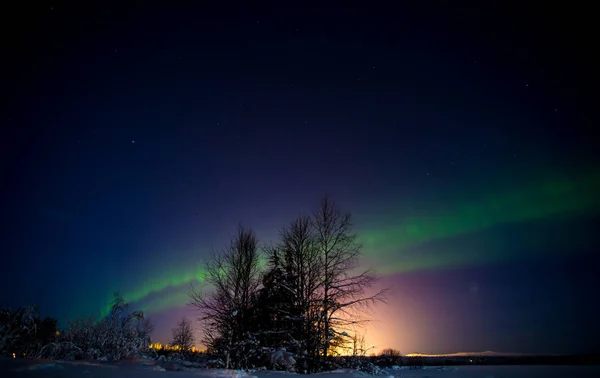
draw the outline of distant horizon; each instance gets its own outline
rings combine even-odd
[[[411,357],[458,357],[481,356],[552,356],[565,355],[563,354],[535,354],[529,353],[507,352],[484,351],[482,352],[465,352],[445,353],[437,354],[415,353],[409,353],[404,356]]]

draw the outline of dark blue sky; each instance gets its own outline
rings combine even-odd
[[[364,247],[365,265],[373,265],[397,290],[381,320],[386,334],[370,329],[366,337],[377,346],[429,353],[486,350],[543,353],[599,352],[598,305],[592,300],[598,287],[597,268],[600,172],[592,71],[591,26],[586,10],[514,7],[449,7],[435,3],[385,8],[359,6],[310,8],[291,6],[209,6],[103,3],[99,5],[42,2],[6,11],[14,29],[4,37],[5,61],[2,89],[3,224],[2,305],[40,304],[43,313],[64,319],[99,313],[116,289],[149,313],[158,325],[156,339],[168,343],[170,328],[185,310],[185,292],[208,252],[223,245],[239,221],[254,228],[263,242],[276,241],[277,231],[300,213],[311,211],[322,195],[331,194],[343,209],[352,212]]]

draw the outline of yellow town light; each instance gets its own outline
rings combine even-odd
[[[169,351],[177,351],[181,350],[181,346],[172,346],[167,344],[163,345],[163,344],[156,342],[158,343],[153,343],[148,346],[150,349],[154,349],[158,351],[162,350]],[[195,346],[194,346],[189,350],[192,352],[200,352],[201,350]]]

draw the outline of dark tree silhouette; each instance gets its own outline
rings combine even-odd
[[[370,305],[385,301],[387,288],[368,296],[365,291],[377,281],[376,275],[370,270],[357,271],[361,248],[354,233],[350,214],[342,214],[333,201],[326,197],[312,215],[299,217],[280,233],[280,242],[266,249],[268,261],[265,271],[260,270],[258,243],[253,232],[240,227],[229,246],[206,263],[205,283],[213,287],[213,291],[205,294],[190,287],[190,305],[198,309],[204,332],[204,342],[210,351],[224,358],[226,368],[250,367],[250,359],[264,347],[271,351],[283,348],[295,355],[297,371],[312,372],[322,369],[329,357],[339,353],[343,347],[356,353],[364,353],[364,342],[359,342],[350,335],[367,322]]]
[[[359,349],[365,347],[350,335],[368,321],[368,305],[385,300],[386,289],[367,296],[364,290],[376,282],[377,278],[374,273],[368,270],[356,273],[361,248],[351,230],[352,226],[350,214],[341,214],[333,201],[326,198],[321,201],[321,207],[309,217],[303,216],[299,217],[280,233],[281,242],[269,251],[269,263],[258,298],[257,308],[260,315],[257,320],[263,329],[261,342],[272,348],[285,347],[296,354],[299,371],[312,372],[321,369],[326,358],[344,350],[360,353]]]
[[[290,327],[288,337],[290,343],[298,358],[298,362],[302,370],[310,372],[316,369],[320,343],[317,325],[320,302],[320,294],[323,270],[312,223],[310,218],[306,216],[301,216],[296,219],[286,228],[281,231],[281,241],[277,248],[281,257],[280,264],[287,280],[279,281],[280,291],[291,301],[291,305],[284,309],[280,309],[276,315],[290,320]]]
[[[285,347],[289,348],[296,336],[295,332],[296,326],[294,321],[294,317],[297,313],[295,303],[295,299],[289,289],[291,277],[286,271],[282,263],[279,251],[275,248],[270,248],[267,253],[269,261],[268,268],[262,279],[262,287],[259,291],[253,306],[253,315],[254,320],[252,330],[256,334],[261,345],[273,348],[280,348]]]
[[[388,348],[381,351],[380,356],[385,357],[401,357],[402,355],[400,351],[396,349],[390,348]]]
[[[187,351],[191,350],[194,345],[194,335],[191,321],[185,317],[182,317],[178,322],[176,327],[172,329],[172,346],[176,346],[180,347],[182,351]]]
[[[321,269],[320,282],[321,305],[318,315],[318,327],[321,341],[320,350],[324,359],[329,356],[330,348],[343,346],[344,340],[349,343],[351,339],[347,331],[351,328],[369,320],[363,316],[368,310],[368,305],[384,302],[388,289],[381,290],[372,295],[365,295],[365,289],[371,287],[377,280],[377,276],[371,270],[365,270],[357,274],[353,272],[358,266],[358,259],[361,253],[361,246],[357,241],[357,237],[352,231],[352,222],[350,213],[342,214],[333,201],[326,197],[321,201],[319,209],[313,213],[312,221]]]
[[[252,308],[256,294],[260,285],[261,273],[257,238],[252,230],[243,228],[240,224],[236,234],[232,239],[228,247],[213,256],[205,265],[206,281],[215,290],[208,294],[198,291],[194,287],[190,287],[190,305],[199,311],[204,333],[203,341],[210,350],[214,351],[225,359],[226,368],[239,367],[244,364],[248,354],[248,349],[254,350],[252,338],[249,332],[252,327]]]

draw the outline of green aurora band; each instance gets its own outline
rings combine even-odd
[[[481,253],[477,251],[461,249],[448,254],[442,253],[416,253],[413,249],[424,244],[487,230],[502,225],[545,220],[569,219],[597,213],[600,208],[600,172],[594,171],[576,175],[571,178],[541,180],[518,189],[497,191],[478,200],[463,200],[452,206],[426,216],[395,217],[387,220],[386,225],[371,225],[357,231],[363,247],[363,255],[367,261],[377,261],[380,274],[393,274],[420,270],[437,269],[478,264],[504,260],[514,257],[504,253]],[[140,303],[142,309],[149,313],[184,305],[187,301],[186,287],[193,283],[203,283],[205,273],[201,265],[197,264],[193,267],[172,267],[153,274],[143,280],[137,289],[121,293],[129,303]],[[101,317],[109,313],[108,305],[101,310]]]
[[[488,196],[482,201],[460,203],[456,206],[429,216],[406,217],[400,222],[387,222],[388,226],[370,227],[362,233],[361,238],[365,258],[373,260],[385,260],[385,264],[380,264],[379,272],[383,274],[401,273],[419,270],[446,268],[468,264],[474,264],[504,260],[513,257],[507,253],[479,253],[482,251],[466,250],[455,251],[446,254],[440,253],[433,254],[410,250],[429,242],[470,234],[509,224],[546,220],[558,220],[575,218],[582,215],[597,214],[600,210],[600,173],[578,175],[577,180],[561,179],[547,180],[524,187],[519,190],[508,190]],[[398,250],[406,253],[397,254]]]
[[[187,302],[187,293],[179,290],[175,293],[168,293],[168,295],[160,295],[169,288],[182,288],[196,282],[203,282],[205,274],[203,266],[199,263],[195,269],[176,269],[166,269],[161,271],[142,280],[142,285],[136,290],[129,291],[121,293],[126,301],[130,303],[145,302],[141,309],[149,313],[160,311],[169,308],[180,306]],[[112,296],[108,296],[105,305],[100,312],[100,317],[106,316],[110,311],[111,306],[110,303]],[[149,297],[153,297],[148,301]]]

